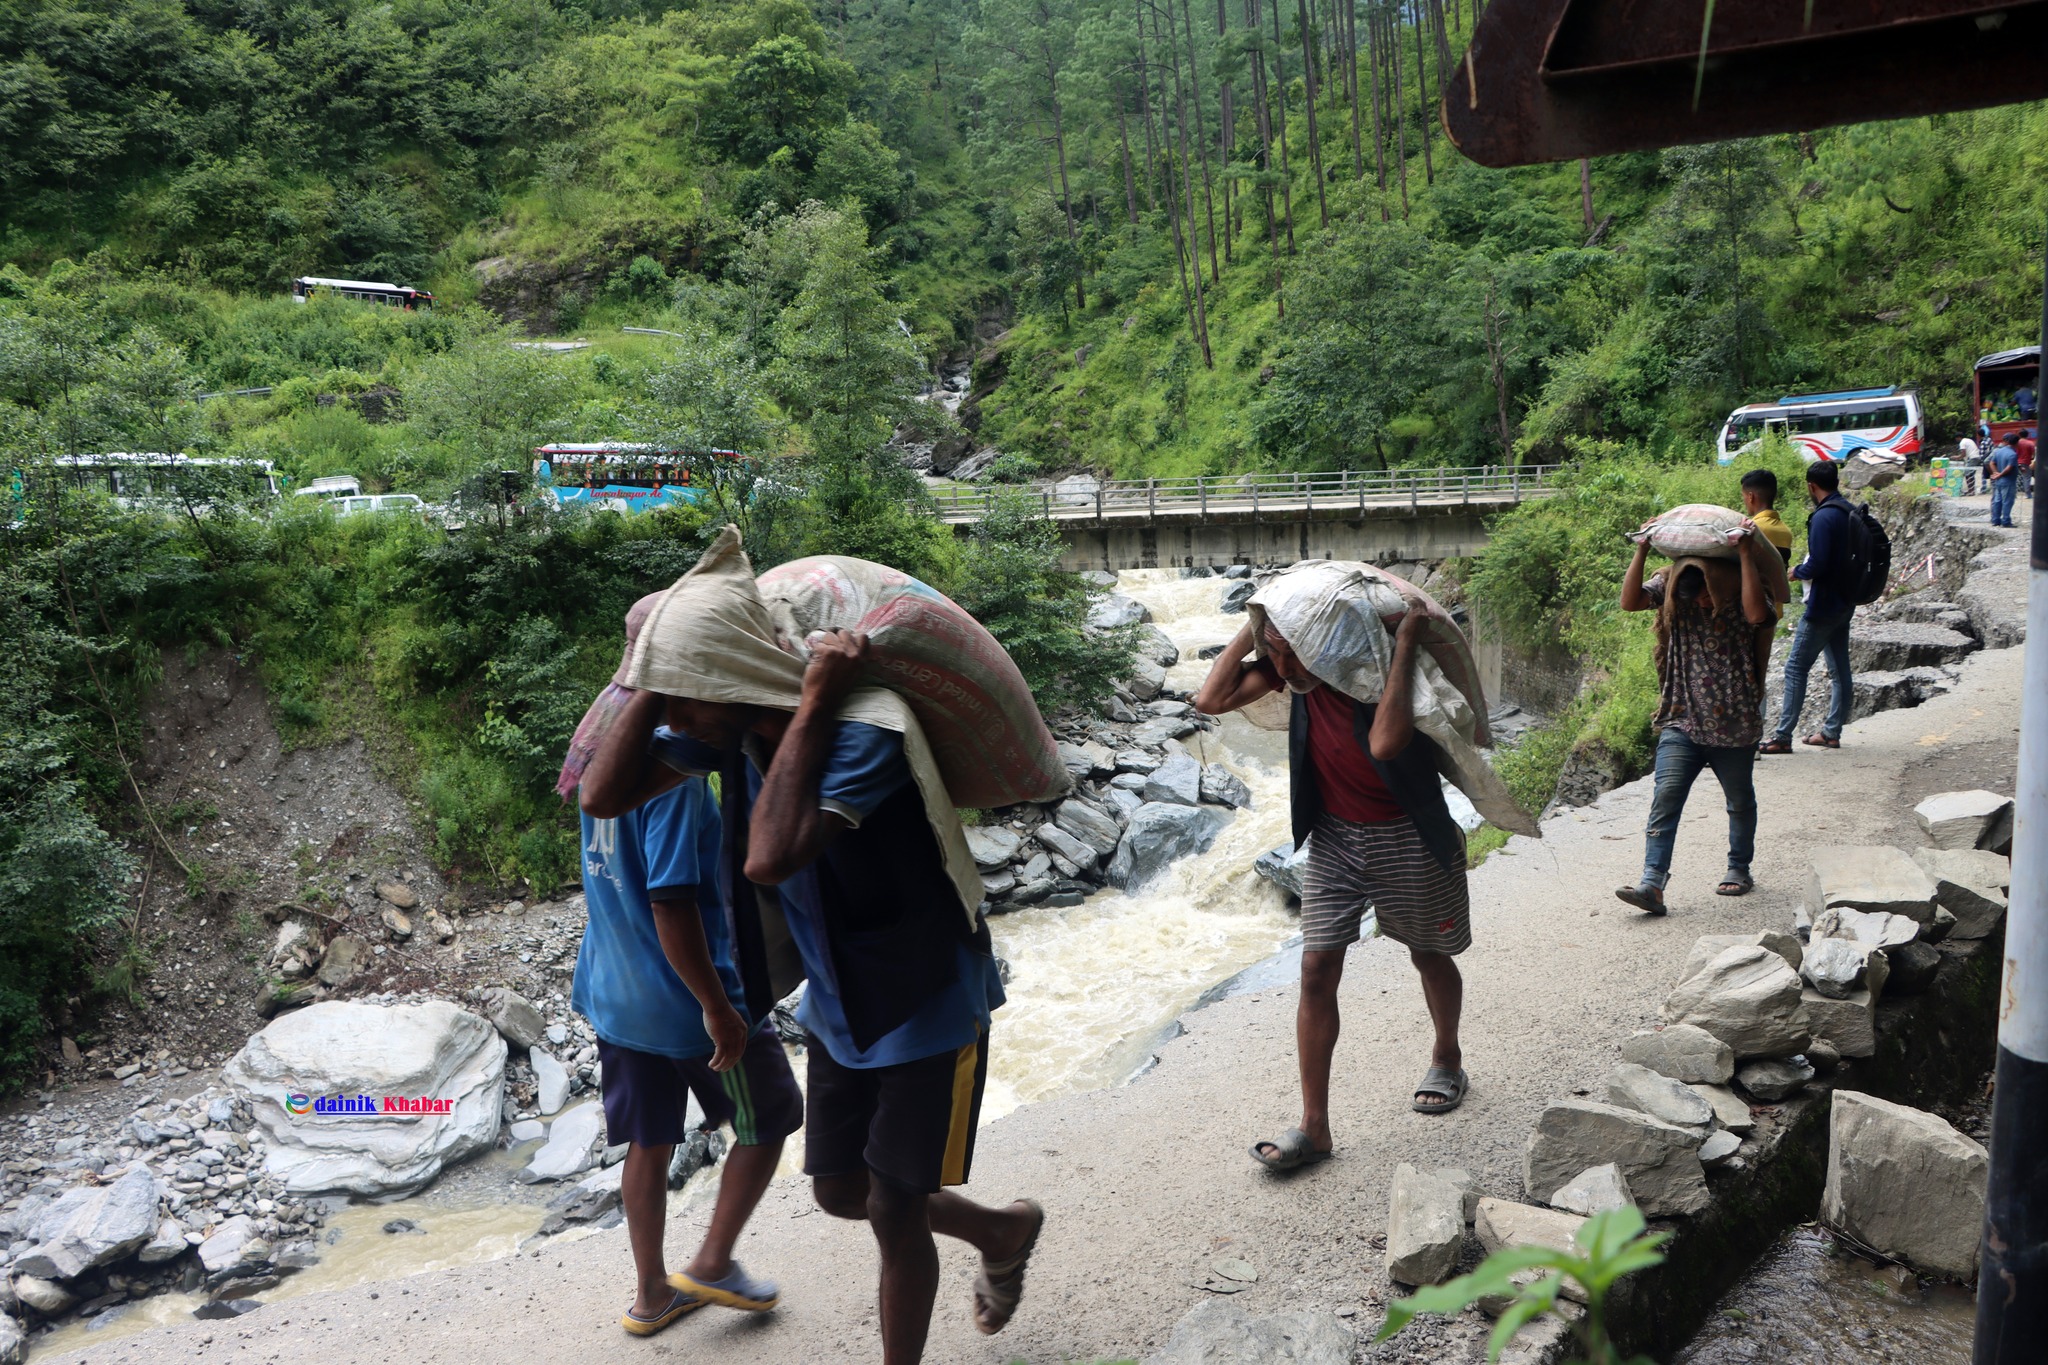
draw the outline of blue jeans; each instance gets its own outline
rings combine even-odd
[[[1810,670],[1816,659],[1825,652],[1831,671],[1831,704],[1820,731],[1830,739],[1838,738],[1847,720],[1853,696],[1849,649],[1850,626],[1854,613],[1853,606],[1836,614],[1821,614],[1810,609],[1802,613],[1785,666],[1783,697],[1776,738],[1790,740],[1804,707]]]
[[[1752,779],[1756,753],[1754,746],[1714,747],[1697,745],[1683,730],[1669,726],[1661,732],[1656,750],[1653,795],[1647,824],[1643,885],[1661,889],[1666,885],[1681,814],[1694,781],[1702,770],[1711,767],[1722,788],[1729,821],[1728,874],[1748,880],[1759,816]]]
[[[1991,497],[1991,520],[1993,525],[2011,525],[2018,481],[2016,476],[1995,480],[1990,483]]]

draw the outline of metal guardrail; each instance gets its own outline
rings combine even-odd
[[[1020,486],[957,486],[932,490],[935,516],[949,524],[979,521],[1008,499],[1036,499],[1047,519],[1093,521],[1148,518],[1164,513],[1205,517],[1213,513],[1308,516],[1320,511],[1333,516],[1353,509],[1361,515],[1374,507],[1437,506],[1506,499],[1516,501],[1553,492],[1563,464],[1316,473],[1220,475],[1157,479],[1100,481],[1093,490],[1067,489],[1048,483]]]
[[[224,397],[241,396],[269,396],[275,390],[271,385],[261,387],[241,388],[219,391],[202,392],[195,395],[195,401],[203,402]]]

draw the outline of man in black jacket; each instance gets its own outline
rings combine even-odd
[[[1205,714],[1227,713],[1285,687],[1291,694],[1290,758],[1295,839],[1310,848],[1303,898],[1302,992],[1297,1013],[1297,1040],[1303,1099],[1301,1126],[1251,1148],[1253,1158],[1273,1170],[1288,1170],[1325,1159],[1334,1148],[1328,1112],[1330,1075],[1339,1028],[1337,995],[1346,953],[1369,909],[1381,933],[1409,949],[1436,1032],[1430,1066],[1411,1103],[1419,1113],[1446,1113],[1462,1102],[1467,1086],[1458,1035],[1463,981],[1454,960],[1471,942],[1464,839],[1443,797],[1437,746],[1414,729],[1410,686],[1425,620],[1412,611],[1399,624],[1384,692],[1376,705],[1362,704],[1311,675],[1285,640],[1269,627],[1259,636],[1249,623],[1216,660],[1194,704]]]
[[[1838,491],[1839,466],[1824,459],[1807,466],[1807,490],[1815,506],[1807,522],[1808,550],[1805,559],[1792,570],[1792,577],[1806,584],[1806,601],[1785,666],[1783,699],[1776,733],[1759,746],[1762,754],[1790,754],[1792,734],[1804,707],[1810,670],[1817,657],[1825,653],[1830,668],[1831,706],[1819,730],[1801,742],[1816,747],[1838,750],[1853,696],[1849,643],[1850,629],[1855,610],[1851,520],[1852,506]]]

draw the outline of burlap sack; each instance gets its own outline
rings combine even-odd
[[[1713,504],[1685,504],[1668,510],[1636,532],[1630,533],[1630,539],[1639,543],[1647,539],[1653,552],[1672,559],[1697,557],[1735,559],[1739,554],[1738,546],[1729,542],[1728,533],[1739,527],[1745,518],[1744,512]]]

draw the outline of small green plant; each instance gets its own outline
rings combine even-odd
[[[1575,1233],[1576,1253],[1548,1248],[1509,1246],[1490,1254],[1473,1272],[1438,1286],[1425,1287],[1411,1297],[1391,1303],[1376,1342],[1394,1336],[1420,1313],[1454,1314],[1485,1298],[1513,1295],[1489,1338],[1487,1360],[1494,1363],[1514,1335],[1531,1320],[1556,1309],[1557,1300],[1569,1278],[1585,1292],[1585,1313],[1573,1326],[1580,1343],[1580,1365],[1655,1365],[1643,1356],[1624,1361],[1608,1336],[1604,1315],[1606,1294],[1622,1276],[1661,1264],[1665,1257],[1657,1249],[1670,1234],[1646,1232],[1642,1212],[1632,1207],[1597,1214]],[[1516,1277],[1532,1269],[1548,1272],[1528,1284],[1518,1284]]]

